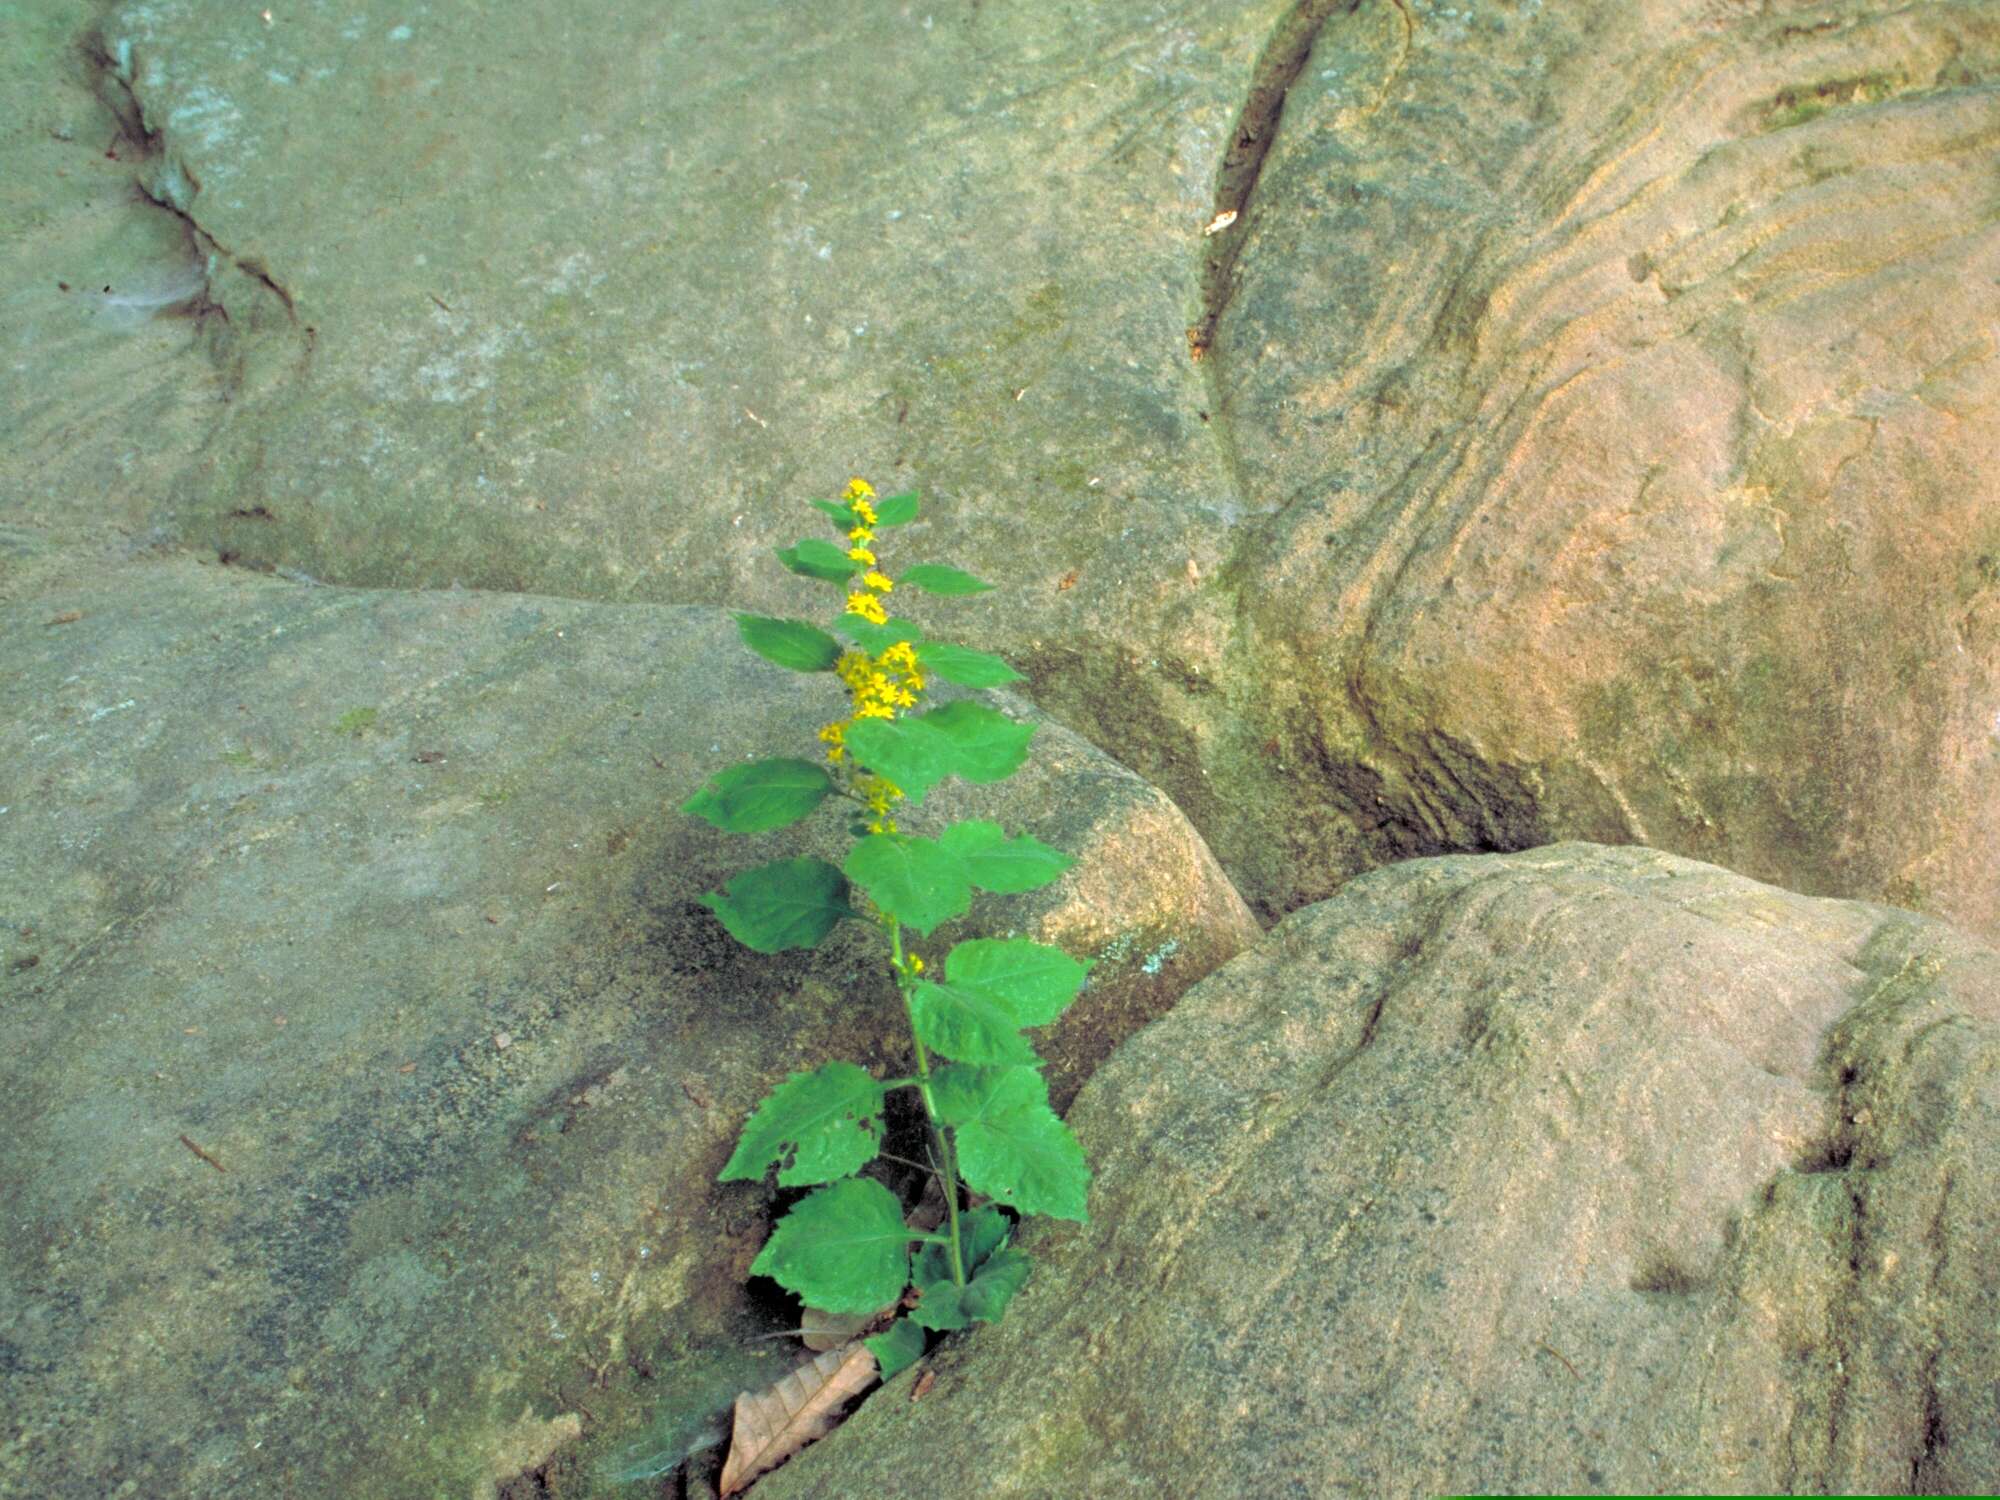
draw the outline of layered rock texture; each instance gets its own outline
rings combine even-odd
[[[1808,899],[1653,851],[1566,844],[1517,855],[1412,861],[1365,877],[1279,926],[1263,946],[1215,972],[1094,1076],[1071,1115],[1098,1172],[1089,1228],[1032,1235],[1039,1269],[1001,1326],[938,1359],[934,1386],[912,1404],[902,1376],[830,1439],[763,1483],[770,1500],[827,1495],[1317,1496],[1548,1492],[1981,1493],[2000,1475],[2000,1298],[2000,955],[1940,925],[1875,905]]]
[[[15,90],[24,165],[11,250],[21,331],[6,379],[33,451],[10,506],[35,538],[103,526],[325,581],[775,606],[767,549],[795,539],[790,501],[855,471],[923,486],[949,521],[936,545],[1016,584],[1026,603],[982,631],[1033,666],[1035,696],[1170,792],[1265,914],[1283,913],[1383,859],[1577,836],[1666,847],[1814,893],[1880,896],[2000,934],[1994,879],[1995,497],[2000,19],[1988,4],[1475,3],[1186,0],[1146,9],[982,4],[773,14],[722,3],[610,14],[539,3],[411,16],[392,6],[260,16],[175,0],[75,16],[99,107]]]
[[[635,1367],[761,1332],[740,1285],[766,1230],[764,1192],[712,1185],[750,1108],[787,1073],[838,1056],[893,1070],[906,1062],[907,1028],[879,957],[853,926],[815,952],[763,957],[737,947],[694,898],[759,860],[843,846],[830,813],[809,837],[726,838],[673,807],[733,758],[796,751],[845,699],[749,655],[720,611],[498,595],[314,589],[185,560],[131,565],[79,600],[82,618],[63,622],[43,602],[7,610],[5,773],[7,954],[0,1168],[0,1357],[8,1394],[0,1492],[45,1495],[467,1495],[543,1460],[592,1415],[642,1425]],[[1032,896],[990,899],[934,941],[1013,928],[1100,959],[1089,990],[1044,1042],[1058,1092],[1258,930],[1203,845],[1156,792],[1060,728],[1046,726],[1029,768],[1006,783],[930,800],[1027,830],[1080,858],[1063,880]]]
[[[1188,0],[907,5],[224,5],[212,0],[0,5],[0,611],[1,1108],[5,1110],[0,1489],[50,1494],[490,1493],[575,1434],[637,1422],[645,1369],[732,1370],[736,1335],[773,1324],[737,1287],[769,1205],[705,1186],[742,1111],[782,1072],[889,1040],[843,997],[860,954],[752,962],[691,901],[746,856],[669,810],[730,755],[798,745],[822,708],[744,663],[717,606],[798,613],[800,591],[769,554],[813,529],[798,501],[860,475],[926,496],[894,559],[959,562],[1007,590],[925,619],[1032,674],[1008,710],[1048,722],[1031,776],[957,802],[1085,854],[1063,885],[999,919],[1102,959],[1089,1000],[1050,1042],[1058,1099],[1254,931],[1395,860],[1583,841],[1656,847],[1811,895],[1890,902],[2000,940],[2000,179],[2000,15],[1987,0]],[[1498,1411],[1558,1422],[1548,1461],[1604,1440],[1608,1455],[1549,1484],[1641,1484],[1640,1443],[1694,1466],[1698,1431],[1728,1457],[1716,1484],[2000,1485],[1964,1393],[1995,1374],[1959,1276],[1978,1254],[1884,1242],[1937,1284],[1829,1270],[1841,1234],[1930,1222],[1912,1144],[1879,1176],[1829,1057],[1890,1058],[1860,1023],[1908,918],[1766,894],[1814,995],[1780,1024],[1745,987],[1771,964],[1729,916],[1691,936],[1715,1015],[1621,1009],[1601,1053],[1535,1011],[1584,1100],[1633,1097],[1717,1047],[1776,1062],[1742,1098],[1726,1172],[1666,1109],[1633,1181],[1691,1182],[1686,1237],[1643,1242],[1630,1194],[1588,1212],[1543,1171],[1560,1144],[1499,1081],[1480,1137],[1416,1086],[1377,1103],[1493,1228],[1496,1266],[1567,1236],[1601,1253],[1504,1283],[1473,1267],[1352,1295],[1379,1344],[1389,1298],[1487,1298],[1510,1340],[1554,1287],[1570,1319],[1522,1356],[1566,1395],[1439,1331],[1446,1372],[1371,1366],[1427,1457],[1301,1457],[1330,1485],[1526,1473]],[[1163,1208],[1121,1186],[1099,1217],[1194,1342],[1304,1337],[1286,1325],[1198,1318],[1200,1259],[1140,1269]],[[1509,902],[1562,904],[1581,870],[1639,911],[1674,865],[1573,854],[1505,870]],[[1127,1131],[1221,1154],[1235,1117],[1177,1064]],[[1933,1180],[1943,1246],[1990,1189],[1971,1165]],[[1690,1317],[1718,1330],[1706,1417],[1681,1398]],[[1659,1390],[1655,1438],[1591,1405],[1593,1368],[1624,1393]],[[1307,1070],[1359,1045],[1337,1004],[1321,1034],[1284,1040]],[[1303,1220],[1401,1190],[1353,1170]],[[1364,1409],[1335,1366],[1299,1410]],[[1548,1078],[1501,1030],[1480,1065]],[[1266,1263],[1322,1252],[1277,1217]],[[1786,1255],[1812,1291],[1756,1299]],[[1152,1473],[1078,1437],[1073,1462]],[[1170,1331],[1125,1322],[1134,1349],[1167,1349]],[[1592,994],[1628,983],[1597,948]],[[588,1486],[581,1459],[532,1482]]]

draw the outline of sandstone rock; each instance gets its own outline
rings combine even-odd
[[[1373,873],[1285,922],[1123,1048],[1085,1087],[1071,1115],[1097,1170],[1089,1227],[1030,1234],[1038,1270],[1001,1325],[948,1347],[920,1404],[892,1383],[828,1440],[764,1482],[767,1500],[813,1495],[1184,1496],[1576,1492],[1981,1493],[2000,1485],[2000,1320],[2000,955],[1938,923],[1859,903],[1807,899],[1652,851],[1564,844],[1518,855],[1420,860]]]
[[[1581,837],[1664,846],[1810,892],[1885,897],[1997,934],[1994,582],[1996,256],[1988,177],[2000,25],[1979,1],[1754,6],[1699,0],[1472,7],[1427,0],[1087,9],[976,6],[841,16],[714,5],[581,16],[547,3],[416,17],[380,3],[274,15],[178,0],[66,12],[95,61],[58,90],[64,21],[43,20],[3,78],[27,170],[10,180],[9,298],[22,330],[0,396],[23,415],[8,504],[35,535],[86,543],[105,526],[326,580],[776,606],[766,551],[799,535],[795,497],[835,487],[846,468],[928,489],[953,525],[910,540],[1022,587],[978,641],[1022,659],[1038,700],[1171,794],[1262,912],[1280,914],[1386,859]],[[101,284],[139,308],[194,266],[208,279],[171,322],[109,327]]]
[[[1660,0],[1587,6],[1368,5],[1326,23],[1242,222],[1233,283],[1208,364],[1253,523],[1237,541],[1238,658],[1259,663],[1256,702],[1211,766],[1248,814],[1199,821],[1245,891],[1308,897],[1367,864],[1454,848],[1518,848],[1565,836],[1660,846],[1806,892],[1886,898],[2000,936],[2000,887],[1990,853],[2000,835],[2000,342],[2000,239],[1990,173],[2000,118],[2000,15],[1989,3],[1766,5]],[[1213,660],[1194,639],[1174,659]]]
[[[316,589],[183,559],[139,563],[0,610],[9,714],[0,726],[0,1200],[0,1364],[7,1390],[0,1492],[95,1500],[114,1495],[479,1495],[591,1425],[639,1420],[652,1401],[634,1370],[758,1332],[742,1279],[764,1233],[765,1192],[711,1185],[749,1108],[788,1071],[838,1056],[901,1066],[893,992],[858,928],[813,953],[760,957],[737,947],[694,898],[744,867],[783,854],[790,831],[732,840],[674,808],[734,755],[800,752],[843,697],[830,679],[802,679],[751,657],[719,610],[479,594]],[[1257,931],[1202,845],[1154,791],[1055,725],[1043,726],[1031,770],[976,797],[979,810],[1080,856],[1056,886],[974,909],[981,933],[1012,926],[1104,957],[1049,1052],[1071,1078]]]

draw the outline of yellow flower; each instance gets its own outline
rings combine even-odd
[[[876,493],[872,487],[864,480],[858,477],[852,477],[843,497],[851,500],[872,498]]]
[[[885,594],[891,591],[895,585],[889,577],[877,570],[871,568],[862,578],[865,586],[879,593]],[[864,554],[866,561],[873,562],[872,554]],[[855,553],[850,551],[850,557],[854,557]],[[864,560],[862,557],[855,560]]]
[[[926,966],[920,956],[912,952],[906,955],[909,967],[909,971],[913,974],[921,974]]]
[[[865,526],[858,526],[848,531],[848,537],[852,545],[856,547],[866,547],[873,539],[874,532]]]
[[[878,519],[876,510],[864,499],[856,499],[852,504],[852,509],[856,515],[864,524],[872,526]]]
[[[861,592],[848,595],[846,612],[855,614],[878,625],[886,623],[886,612],[877,597],[870,593]]]
[[[876,554],[864,547],[857,545],[849,549],[847,555],[851,561],[868,565],[872,568],[877,561]]]

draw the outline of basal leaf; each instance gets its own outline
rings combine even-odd
[[[852,530],[857,524],[858,519],[851,506],[843,505],[829,501],[817,499],[807,502],[832,518],[842,531]]]
[[[1020,1066],[993,1068],[953,1066],[933,1075],[932,1094],[940,1119],[954,1128],[960,1173],[970,1188],[1024,1212],[1080,1221],[1085,1219],[1089,1174],[1079,1144],[1047,1103],[1047,1084],[1035,1068]]]
[[[924,1271],[930,1267],[920,1258],[913,1270],[921,1301],[909,1316],[926,1328],[943,1331],[960,1329],[978,1321],[997,1322],[1014,1295],[1026,1281],[1032,1264],[1025,1252],[1002,1247],[980,1258],[976,1269],[968,1268],[968,1282],[961,1287],[950,1280],[948,1266],[941,1258],[942,1274],[926,1277]]]
[[[784,1187],[828,1182],[851,1175],[877,1156],[881,1138],[882,1084],[853,1063],[835,1061],[811,1073],[794,1073],[765,1098],[743,1129],[738,1145],[717,1180],[756,1180],[774,1162],[780,1163],[776,1181]]]
[[[962,700],[902,722],[924,724],[951,737],[959,752],[952,771],[968,782],[987,783],[1007,778],[1024,762],[1036,725],[1017,723],[992,708]]]
[[[873,834],[858,840],[845,861],[845,872],[884,912],[926,936],[941,922],[964,913],[970,905],[971,886],[962,864],[933,840],[910,835]]]
[[[898,576],[898,581],[944,596],[965,596],[992,590],[994,586],[952,566],[939,564],[916,564],[904,568]]]
[[[741,639],[755,653],[776,664],[800,672],[830,671],[840,653],[839,643],[834,637],[806,622],[739,613],[735,615]]]
[[[891,645],[906,641],[916,642],[922,639],[920,628],[907,619],[891,616],[880,626],[858,615],[843,613],[833,620],[834,628],[854,642],[871,655],[878,656]]]
[[[886,1382],[923,1355],[925,1343],[922,1329],[907,1318],[898,1318],[884,1333],[863,1340],[878,1364],[880,1380]]]
[[[965,755],[956,739],[927,722],[926,716],[893,720],[871,717],[855,721],[846,731],[845,745],[856,761],[893,782],[915,804],[920,804],[930,788],[958,770]]]
[[[859,566],[848,556],[846,550],[821,539],[804,539],[789,548],[778,549],[777,554],[784,566],[795,573],[822,581],[845,584]]]
[[[1073,858],[1024,834],[1010,840],[999,824],[970,819],[950,826],[941,831],[938,842],[964,861],[975,888],[997,893],[1020,893],[1036,889],[1055,880],[1075,862]]]
[[[682,805],[681,810],[703,818],[724,832],[755,833],[787,826],[810,814],[835,788],[824,770],[811,762],[795,759],[769,759],[729,768],[710,779],[709,785]]]
[[[960,1215],[960,1247],[968,1274],[974,1272],[990,1255],[1008,1241],[1014,1222],[997,1206],[989,1204]],[[912,1282],[920,1288],[930,1282],[951,1280],[948,1245],[927,1242],[919,1246],[913,1259]]]
[[[750,1268],[753,1274],[768,1275],[810,1305],[838,1313],[869,1311],[895,1301],[908,1283],[910,1230],[904,1224],[900,1205],[888,1189],[871,1179],[849,1178],[816,1190],[796,1204],[778,1225]]]
[[[961,686],[978,689],[995,687],[1026,679],[1001,657],[949,642],[925,640],[918,644],[917,654],[924,670],[938,677]]]
[[[1030,1257],[1018,1249],[1005,1248],[994,1254],[959,1295],[960,1308],[970,1321],[998,1322],[1006,1307],[1028,1278],[1032,1265]]]
[[[970,1322],[961,1305],[962,1294],[970,1288],[962,1288],[947,1278],[917,1284],[919,1301],[907,1316],[914,1322],[932,1331],[951,1331],[966,1328]]]
[[[946,957],[945,975],[953,989],[971,989],[998,997],[1008,1005],[1022,1026],[1041,1026],[1055,1021],[1077,995],[1091,965],[1074,959],[1058,948],[1024,939],[974,939],[956,945]]]
[[[1031,1044],[1019,1032],[1020,1021],[1006,1001],[979,989],[919,981],[912,987],[910,1009],[914,1031],[927,1048],[954,1061],[978,1064],[1022,1064],[1031,1066],[1039,1060]]]
[[[906,524],[916,518],[919,506],[919,492],[911,491],[878,499],[872,502],[877,516],[876,527],[891,527]]]
[[[698,899],[713,910],[733,937],[755,951],[766,953],[815,946],[841,918],[854,914],[847,900],[847,881],[839,869],[819,859],[792,859],[752,868],[729,881],[722,892],[708,892]]]

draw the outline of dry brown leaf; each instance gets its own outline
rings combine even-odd
[[[720,1480],[720,1494],[725,1497],[743,1491],[752,1481],[832,1430],[845,1403],[875,1383],[879,1374],[875,1358],[863,1342],[857,1342],[820,1354],[759,1393],[742,1392],[735,1402],[730,1452]]]
[[[881,1313],[847,1314],[834,1314],[821,1309],[808,1307],[803,1310],[801,1321],[802,1341],[807,1349],[816,1353],[832,1350],[851,1341]],[[893,1304],[887,1311],[894,1313]]]

